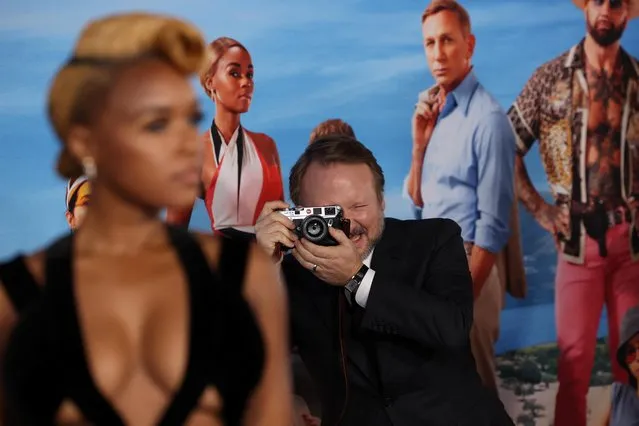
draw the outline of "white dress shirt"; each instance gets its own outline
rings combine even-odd
[[[374,247],[369,254],[364,260],[363,263],[369,268],[364,276],[360,285],[356,293],[355,302],[363,308],[366,308],[367,302],[372,285],[373,279],[375,275],[375,270],[370,269],[370,265],[372,257],[374,251]]]
[[[245,232],[254,233],[253,221],[264,183],[264,176],[260,155],[254,141],[250,137],[239,125],[228,143],[222,143],[217,157],[213,145],[213,140],[211,136],[211,146],[216,164],[219,169],[210,208],[213,218],[215,229],[233,228]],[[240,131],[243,132],[243,146],[244,152],[241,166],[239,158],[237,143]],[[238,189],[238,170],[240,166],[242,178]],[[224,138],[218,129],[219,136],[223,142]]]

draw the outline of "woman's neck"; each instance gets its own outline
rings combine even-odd
[[[235,131],[240,124],[240,114],[228,111],[228,110],[222,107],[216,107],[215,124],[218,129],[222,134],[226,143],[229,143]]]
[[[93,185],[91,203],[83,222],[76,233],[77,245],[81,251],[110,256],[134,255],[150,248],[158,248],[166,243],[165,225],[159,216],[159,210],[154,208],[144,208],[140,206],[126,201],[99,185]]]

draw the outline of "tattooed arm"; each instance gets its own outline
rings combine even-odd
[[[516,136],[517,153],[515,165],[516,187],[519,197],[527,210],[532,213],[538,211],[544,200],[533,186],[526,169],[523,159],[539,136],[540,112],[540,95],[541,87],[544,77],[543,66],[536,70],[526,83],[522,91],[515,100],[507,112]]]
[[[568,215],[557,207],[546,202],[533,185],[525,166],[524,157],[535,142],[539,137],[539,130],[541,114],[541,95],[543,82],[549,78],[548,72],[545,65],[540,67],[534,72],[517,98],[508,111],[508,115],[516,135],[517,151],[515,162],[515,185],[518,197],[524,206],[544,229],[554,234],[561,232],[566,235],[568,234]]]
[[[527,210],[533,215],[541,210],[546,202],[533,185],[528,173],[522,153],[517,152],[515,159],[515,177],[516,189],[519,199]]]

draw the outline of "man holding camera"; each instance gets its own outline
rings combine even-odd
[[[296,345],[313,378],[322,402],[322,424],[350,426],[423,425],[513,425],[497,397],[483,389],[470,350],[469,333],[472,322],[472,284],[459,227],[451,220],[442,219],[403,221],[384,217],[384,175],[372,153],[354,138],[333,135],[315,141],[308,146],[291,171],[289,184],[292,199],[300,213],[322,206],[340,206],[349,225],[348,235],[324,218],[330,235],[316,244],[301,236],[306,222],[296,219],[296,224],[280,211],[290,206],[277,201],[266,204],[255,228],[258,243],[279,261],[281,246],[292,248],[291,254],[283,257],[281,264],[288,288],[292,343]],[[316,228],[305,230],[309,234],[317,235]]]
[[[638,230],[639,196],[639,62],[620,47],[620,41],[629,20],[639,16],[639,0],[573,0],[583,11],[587,29],[585,38],[565,52],[537,68],[509,110],[509,116],[517,135],[516,179],[519,198],[541,226],[553,235],[559,251],[555,280],[556,327],[559,350],[558,375],[559,384],[554,420],[556,425],[585,426],[587,418],[587,396],[595,354],[596,341],[603,305],[608,311],[608,342],[614,379],[627,382],[627,374],[615,359],[620,323],[627,309],[639,303],[639,234]],[[531,183],[523,158],[537,141],[554,200],[549,204]]]

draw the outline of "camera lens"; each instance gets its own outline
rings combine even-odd
[[[319,216],[308,216],[302,224],[301,228],[302,232],[302,236],[308,240],[315,243],[325,238],[328,233],[328,226],[323,218]]]

